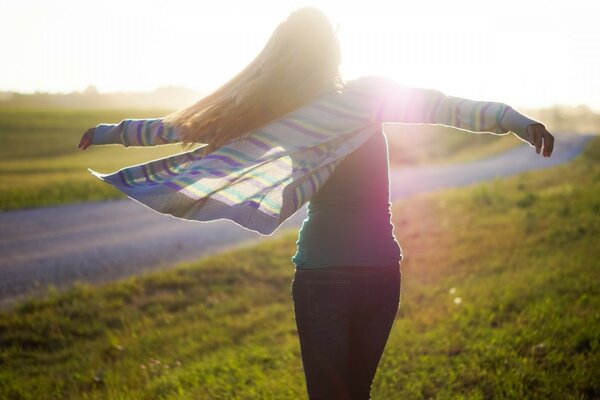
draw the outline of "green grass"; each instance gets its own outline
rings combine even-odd
[[[93,146],[83,151],[76,147],[84,131],[100,123],[117,123],[124,119],[158,117],[168,114],[166,110],[93,110],[29,109],[0,109],[0,140],[4,143],[0,147],[0,210],[8,210],[89,201],[127,198],[124,194],[94,177],[87,171],[88,167],[103,173],[113,172],[121,168],[174,154],[183,151],[179,144],[150,147]],[[390,148],[390,159],[392,164],[442,163],[480,158],[502,151],[519,143],[515,137],[499,137],[487,134],[482,135],[466,134],[459,131],[441,127],[409,127],[395,124],[387,126]]]
[[[465,188],[431,193],[399,202],[393,206],[395,233],[404,251],[401,307],[374,383],[373,392],[375,399],[595,399],[600,397],[600,288],[598,269],[600,224],[600,139],[593,140],[582,154],[569,164]],[[289,232],[281,238],[179,266],[173,270],[148,274],[97,287],[81,284],[66,292],[51,291],[44,299],[31,299],[0,315],[0,398],[13,399],[146,399],[306,399],[290,289],[293,270],[290,258],[295,250],[296,232]]]
[[[390,164],[399,166],[408,165],[438,165],[479,160],[502,153],[524,143],[513,134],[497,135],[486,133],[475,133],[438,125],[421,125],[385,124],[384,129],[388,142]]]
[[[93,146],[83,151],[76,147],[84,131],[100,123],[117,123],[126,118],[147,118],[165,115],[166,111],[156,110],[104,110],[86,111],[80,110],[20,109],[10,110],[2,109],[0,113],[0,139],[4,143],[0,148],[0,210],[8,210],[89,201],[126,198],[124,194],[110,187],[91,175],[87,170],[88,167],[100,172],[112,172],[129,165],[135,164],[181,152],[182,148],[177,144],[149,147],[133,147],[127,148],[117,145]]]

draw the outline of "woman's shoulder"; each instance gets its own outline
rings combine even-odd
[[[364,75],[345,82],[345,89],[348,91],[359,91],[365,94],[376,96],[380,95],[392,89],[404,88],[407,87],[390,78],[379,75]]]

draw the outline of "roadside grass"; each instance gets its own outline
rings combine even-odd
[[[393,208],[395,232],[404,252],[401,306],[374,383],[373,398],[382,399],[462,398],[467,399],[595,399],[600,397],[600,276],[598,272],[600,221],[600,139],[594,139],[572,163],[464,188],[431,193],[397,202]],[[290,289],[293,270],[290,258],[295,249],[296,232],[290,231],[281,238],[182,265],[171,271],[150,273],[97,287],[81,284],[65,292],[50,290],[45,299],[31,299],[0,315],[0,398],[13,399],[144,399],[306,399]]]
[[[92,146],[83,151],[76,147],[84,131],[100,123],[117,123],[126,118],[148,118],[157,117],[167,114],[165,110],[91,110],[35,109],[1,109],[0,114],[0,139],[4,143],[0,148],[0,210],[8,210],[89,201],[126,198],[125,195],[95,178],[87,171],[88,167],[101,172],[112,172],[124,167],[171,155],[183,151],[180,145],[176,144],[148,147],[125,147],[118,145]]]
[[[383,124],[388,143],[390,164],[399,166],[406,165],[439,165],[480,160],[506,151],[525,144],[513,134],[501,135],[496,135],[489,133],[479,133],[469,132],[449,127],[438,125]]]
[[[76,147],[84,131],[100,123],[117,123],[124,119],[160,117],[167,114],[167,110],[75,110],[53,109],[0,109],[0,139],[3,144],[0,148],[0,210],[9,210],[90,201],[127,198],[124,194],[94,177],[87,171],[88,167],[101,172],[113,172],[121,168],[178,153],[184,150],[177,144],[149,147],[93,146],[83,151]],[[421,127],[393,124],[385,127],[390,146],[390,160],[392,164],[407,164],[440,163],[471,160],[498,153],[522,142],[515,137],[465,133],[445,127]]]

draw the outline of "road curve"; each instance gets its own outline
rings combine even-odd
[[[188,261],[232,247],[255,242],[269,238],[247,230],[225,219],[206,223],[187,221],[160,214],[130,199],[125,200],[78,204],[4,212],[0,212],[0,306],[8,306],[24,295],[40,293],[49,283],[63,289],[78,280],[93,283],[102,283],[146,271],[170,267],[184,261]],[[507,152],[484,160],[454,165],[411,167],[390,170],[391,200],[438,189],[463,186],[497,177],[508,176],[525,171],[545,168],[569,161],[579,154],[593,135],[559,134],[555,135],[555,151],[551,158],[543,158],[525,144]],[[283,224],[273,236],[278,236],[288,229],[298,229],[306,215],[306,205]]]

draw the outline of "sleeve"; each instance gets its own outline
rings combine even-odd
[[[449,126],[472,132],[487,132],[499,135],[503,135],[512,132],[523,141],[529,142],[526,128],[531,124],[540,124],[540,123],[516,111],[504,103],[488,101],[476,101],[447,95],[437,90],[407,87],[386,79],[386,86],[382,91],[381,101],[376,112],[376,117],[381,123],[388,122],[423,124],[436,124]]]
[[[126,147],[133,146],[154,146],[164,144],[180,142],[178,131],[172,127],[164,125],[161,118],[155,118],[153,119],[127,119],[122,121],[118,124],[101,124],[97,125],[92,138],[92,144],[96,145],[113,144],[121,144]]]
[[[505,112],[501,122],[501,125],[510,131],[514,133],[517,137],[523,141],[529,143],[532,147],[534,146],[530,141],[529,136],[527,132],[527,127],[533,124],[545,126],[542,123],[530,118],[523,114],[518,112],[511,107],[508,107],[507,111]]]

